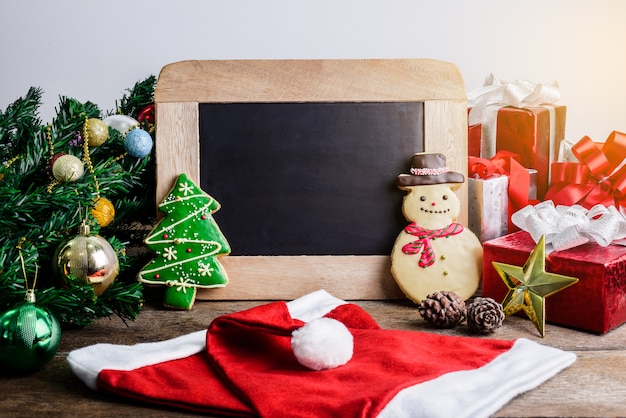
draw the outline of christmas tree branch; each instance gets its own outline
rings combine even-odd
[[[55,116],[51,123],[43,125],[38,115],[43,90],[34,87],[0,113],[0,228],[4,232],[0,237],[0,307],[6,310],[22,301],[25,295],[24,278],[16,247],[21,240],[26,239],[24,254],[26,271],[31,278],[37,266],[42,273],[35,291],[38,305],[48,308],[62,323],[84,326],[99,318],[116,315],[124,320],[133,320],[139,313],[143,304],[142,285],[135,280],[139,267],[140,257],[127,255],[128,240],[122,241],[117,237],[126,234],[128,224],[148,224],[154,221],[154,162],[150,155],[140,159],[126,155],[122,133],[109,127],[109,138],[99,146],[84,146],[83,128],[87,119],[104,117],[102,111],[92,102],[82,103],[72,98],[60,97]],[[59,281],[49,275],[55,251],[63,242],[77,233],[78,227],[83,219],[92,227],[92,234],[99,234],[106,238],[113,248],[119,260],[120,272],[116,280],[100,296],[96,296],[91,285],[62,286]],[[123,114],[136,118],[152,105],[156,78],[151,76],[126,91],[117,109],[108,114]],[[74,155],[85,168],[84,174],[74,181],[59,181],[52,176],[51,168],[53,157],[61,154]],[[98,197],[103,197],[115,203],[115,215],[112,225],[102,228],[91,212]]]

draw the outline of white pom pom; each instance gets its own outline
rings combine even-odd
[[[299,363],[313,370],[322,370],[334,368],[342,365],[346,363],[351,359],[353,352],[353,336],[344,324],[336,320],[329,318],[318,318],[307,323],[301,328],[292,333],[292,349]]]

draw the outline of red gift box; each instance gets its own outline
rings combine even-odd
[[[596,333],[605,333],[626,322],[626,247],[619,245],[611,245],[603,247],[595,243],[589,243],[563,251],[553,252],[546,257],[546,271],[553,273],[579,278],[579,282],[546,298],[545,302],[546,312],[546,320],[551,323]],[[503,301],[508,289],[492,264],[493,261],[520,266],[524,265],[536,244],[526,231],[520,231],[484,243],[483,264],[483,277],[482,294],[499,302]]]
[[[537,190],[537,198],[542,201],[549,185],[551,163],[557,161],[560,143],[564,139],[565,133],[566,106],[543,106],[526,108],[506,107],[500,108],[497,115],[496,130],[496,151],[507,150],[520,156],[520,162],[524,167],[536,169],[538,173]],[[550,123],[554,117],[554,126]],[[553,109],[555,114],[551,115]]]

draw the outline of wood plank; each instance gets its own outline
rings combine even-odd
[[[466,100],[466,89],[462,76],[455,64],[429,59],[367,60],[233,60],[185,61],[169,64],[161,70],[155,93],[155,102],[197,102],[201,103],[222,102],[296,102],[300,101],[321,102],[346,101],[414,101],[437,100]]]
[[[424,102],[424,128],[425,148],[431,152],[439,152],[445,155],[449,169],[466,175],[466,181],[456,192],[461,202],[461,212],[458,219],[459,224],[467,225],[468,219],[468,194],[467,183],[468,163],[467,159],[468,149],[467,104],[465,100],[446,101],[433,100]]]
[[[290,300],[322,288],[339,298],[354,300],[405,299],[390,273],[390,258],[385,256],[229,256],[222,257],[221,261],[229,276],[229,283],[225,288],[211,289],[198,289],[197,300],[250,300],[259,299],[259,295],[271,295],[270,299],[283,300]]]
[[[180,102],[172,103],[157,103],[155,105],[155,114],[159,121],[159,126],[155,143],[156,169],[156,196],[157,202],[161,202],[169,193],[179,175],[184,172],[198,184],[200,179],[200,163],[198,156],[200,151],[199,142],[199,120],[197,103]]]
[[[537,389],[521,395],[498,411],[497,416],[502,417],[536,416],[549,417],[577,416],[592,417],[625,416],[626,410],[623,399],[626,392],[626,350],[611,351],[576,352],[578,357],[577,362],[553,378],[546,382]]]

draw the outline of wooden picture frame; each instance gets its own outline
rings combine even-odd
[[[451,170],[467,174],[467,110],[466,89],[461,73],[455,65],[437,60],[421,59],[365,60],[230,60],[184,61],[166,65],[160,73],[155,90],[157,133],[155,144],[156,162],[156,198],[159,203],[166,197],[179,174],[185,173],[198,184],[200,180],[200,163],[199,103],[378,102],[424,102],[424,151],[444,153]],[[220,259],[228,273],[230,283],[223,289],[198,289],[198,299],[236,300],[289,300],[318,289],[325,289],[337,297],[348,300],[379,300],[404,298],[391,276],[389,256],[280,256],[227,256]],[[467,225],[467,186],[463,185],[457,192],[462,205],[459,222]]]

